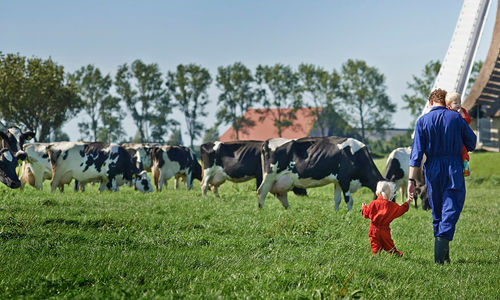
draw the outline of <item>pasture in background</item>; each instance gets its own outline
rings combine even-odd
[[[467,199],[451,249],[452,265],[436,266],[433,259],[432,217],[429,211],[411,208],[409,212],[391,224],[392,236],[405,257],[399,258],[384,254],[371,257],[368,234],[369,220],[364,219],[359,212],[361,203],[372,200],[372,194],[366,187],[354,194],[354,208],[349,214],[343,200],[338,213],[333,210],[333,185],[308,190],[309,197],[298,197],[289,193],[290,209],[284,210],[276,198],[269,196],[263,209],[258,209],[254,180],[240,184],[226,183],[220,187],[222,197],[202,197],[198,180],[190,192],[183,185],[175,192],[172,179],[166,190],[158,193],[143,194],[125,186],[116,193],[97,191],[98,186],[89,186],[86,192],[74,193],[68,186],[65,193],[50,193],[47,181],[42,192],[27,186],[24,191],[1,187],[0,214],[0,294],[7,298],[23,296],[40,298],[57,297],[72,298],[76,296],[106,298],[164,297],[287,298],[328,298],[361,296],[369,299],[406,298],[469,298],[500,298],[500,230],[497,223],[500,215],[500,155],[496,153],[472,153],[471,158],[472,177],[467,178]],[[378,159],[374,162],[383,174],[386,159]]]

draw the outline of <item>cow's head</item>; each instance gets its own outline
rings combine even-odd
[[[375,164],[366,146],[364,146],[352,154],[355,173],[351,178],[360,180],[362,186],[367,187],[375,194],[377,182],[384,180],[384,179]]]
[[[135,187],[138,191],[143,192],[153,192],[153,187],[149,178],[146,171],[143,171],[138,174],[135,175]]]
[[[422,204],[422,209],[427,210],[431,209],[430,208],[428,197],[427,188],[425,184],[421,185],[418,185],[417,183],[416,192],[419,197],[420,197]],[[418,199],[415,199],[415,205],[417,200]]]
[[[17,188],[21,186],[21,183],[16,173],[16,168],[18,165],[18,160],[14,156],[10,149],[5,148],[0,151],[0,181],[10,188]]]
[[[422,167],[417,171],[416,178],[416,192],[422,203],[422,209],[426,210],[430,209],[430,206],[428,200],[427,186],[426,185],[424,172]],[[415,207],[417,207],[417,199],[415,199]]]
[[[27,156],[23,149],[23,145],[26,140],[32,139],[36,135],[30,131],[23,133],[17,126],[13,126],[8,128],[6,132],[0,132],[1,137],[2,141],[2,148],[7,148],[11,150],[15,158],[21,160],[25,160]]]
[[[121,146],[128,152],[131,157],[133,163],[136,165],[137,169],[143,169],[138,155],[137,154],[137,150],[134,148],[125,146],[128,144],[122,144]]]
[[[215,144],[211,142],[207,142],[209,143],[205,143],[200,146],[200,153],[201,159],[203,166],[204,170],[214,165],[216,156],[215,155]]]

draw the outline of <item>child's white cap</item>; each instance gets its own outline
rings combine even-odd
[[[377,196],[381,196],[386,200],[392,200],[395,196],[395,192],[396,184],[390,181],[379,181],[377,184],[376,190],[376,194]]]

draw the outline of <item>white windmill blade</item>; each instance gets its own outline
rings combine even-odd
[[[491,0],[464,0],[462,8],[448,49],[431,91],[438,88],[443,89],[449,92],[454,91],[460,94],[462,99],[464,98],[465,89],[473,64],[481,36],[491,3]],[[429,106],[427,102],[422,112],[422,115],[430,110]]]

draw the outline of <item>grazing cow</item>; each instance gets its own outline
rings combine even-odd
[[[411,151],[411,146],[406,148],[397,148],[391,152],[386,163],[386,167],[385,178],[396,183],[396,190],[400,187],[401,198],[403,202],[407,196],[407,191],[409,171],[409,162]],[[430,209],[425,182],[423,174],[423,170],[421,167],[418,178],[416,178],[416,189],[417,195],[422,199],[422,208],[425,210]],[[416,197],[414,202],[415,208],[418,208]],[[424,161],[425,163],[425,156]]]
[[[167,185],[167,181],[174,176],[175,178],[174,188],[178,189],[178,180],[182,179],[186,182],[188,191],[191,189],[194,179],[202,180],[202,172],[201,167],[193,151],[189,148],[182,146],[164,146],[160,147],[154,147],[151,151],[152,170],[155,186],[157,191],[161,191],[163,184]]]
[[[1,139],[1,145],[0,149],[9,148],[13,154],[14,152],[14,157],[19,160],[26,160],[26,154],[23,148],[24,141],[32,139],[36,135],[30,131],[23,133],[17,126],[13,126],[8,128],[5,132],[0,131]]]
[[[256,177],[257,188],[262,180],[261,158],[260,158],[263,141],[234,141],[232,142],[225,142],[205,143],[200,146],[200,152],[203,168],[203,179],[201,184],[202,194],[205,196],[209,186],[217,197],[218,195],[218,187],[227,180],[234,182],[243,182]]]
[[[377,182],[384,179],[375,165],[366,146],[362,143],[352,138],[330,137],[306,137],[277,146],[270,141],[264,143],[262,149],[264,178],[258,190],[259,207],[263,207],[266,195],[270,192],[276,195],[284,207],[288,208],[287,192],[294,187],[303,188],[316,187],[334,183],[335,187],[334,199],[335,203],[335,210],[338,210],[341,198],[340,190],[342,191],[349,211],[352,209],[353,201],[351,194],[363,186],[369,188],[375,193]]]
[[[2,148],[4,149],[0,149],[0,181],[10,188],[15,189],[13,188],[18,188],[22,185],[16,173],[16,168],[18,165],[18,160],[14,156],[11,150],[7,148]]]
[[[16,173],[16,168],[18,165],[18,160],[22,160],[26,159],[26,154],[23,150],[22,146],[25,140],[33,138],[34,134],[30,132],[23,133],[19,128],[14,126],[7,129],[6,132],[0,131],[0,181],[10,188],[17,188],[21,186],[21,183]]]
[[[155,143],[123,143],[121,146],[131,155],[132,161],[140,172],[140,183],[143,187],[144,191],[148,192],[152,191],[152,185],[150,185],[150,181],[147,172],[141,172],[144,171],[151,171],[151,165],[150,152],[153,147],[161,144]],[[136,178],[133,178],[132,181],[125,180],[121,174],[116,177],[116,182],[119,187],[125,184],[132,186],[136,186]],[[75,183],[75,191],[79,190],[84,191],[85,189],[85,184],[80,184],[77,180]]]
[[[97,181],[101,181],[100,191],[107,190],[119,191],[119,187],[117,181],[120,175],[126,180],[130,181],[134,175],[137,179],[135,185],[136,189],[142,192],[152,191],[152,186],[147,176],[145,171],[139,171],[133,162],[128,152],[122,147],[116,144],[62,142],[57,144],[48,146],[48,152],[52,169],[52,174],[51,189],[53,193],[58,185],[69,183],[73,179],[78,180],[80,184]]]
[[[224,142],[206,143],[200,146],[200,153],[203,166],[203,179],[201,185],[203,195],[206,195],[209,186],[217,197],[218,195],[218,187],[227,180],[234,182],[243,182],[255,178],[257,189],[262,181],[262,165],[261,154],[263,141],[233,141],[231,142]],[[289,139],[279,138],[271,140],[276,144],[282,144],[289,141]],[[306,195],[305,189],[294,189],[293,191],[298,195]]]
[[[151,150],[155,147],[162,146],[157,143],[125,143],[121,145],[131,156],[138,169],[145,170],[149,172],[152,171]]]
[[[50,144],[46,143],[32,143],[24,145],[24,150],[27,155],[27,159],[23,161],[21,174],[20,178],[21,182],[21,188],[24,188],[25,184],[27,183],[39,190],[43,189],[43,181],[47,180],[52,178],[52,171],[49,157],[47,149]]]

